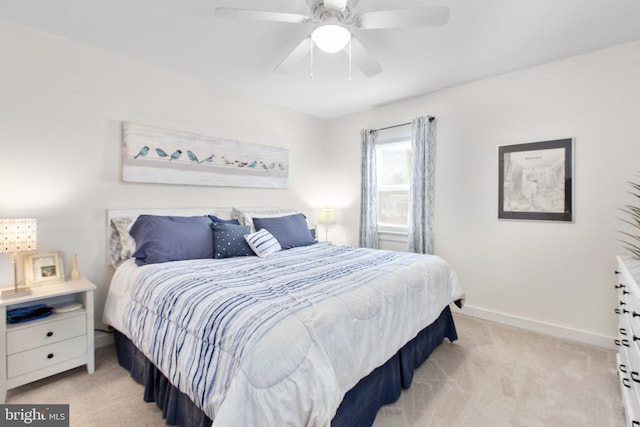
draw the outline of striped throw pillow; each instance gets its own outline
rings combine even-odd
[[[255,254],[261,257],[265,257],[281,250],[281,246],[275,237],[265,229],[262,229],[254,233],[243,236]]]

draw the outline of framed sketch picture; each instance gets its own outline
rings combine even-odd
[[[38,286],[63,282],[65,279],[63,268],[62,252],[41,252],[41,253],[24,254],[24,274],[26,286]]]
[[[498,218],[505,219],[541,220],[562,221],[573,222],[573,139],[562,139],[558,140],[503,146],[498,147],[499,157],[499,197]]]

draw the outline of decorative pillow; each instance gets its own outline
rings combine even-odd
[[[279,217],[298,213],[298,211],[290,208],[234,208],[232,210],[232,217],[237,219],[241,225],[243,225],[251,227],[251,232],[255,232],[256,230],[254,226],[253,219],[255,217],[265,218],[270,217]]]
[[[250,233],[250,228],[247,226],[236,225],[227,223],[219,223],[215,222],[210,225],[213,231],[213,253],[215,259],[225,258],[247,256],[254,256],[255,254],[252,249],[248,244],[244,237]]]
[[[282,249],[289,249],[300,246],[307,246],[316,242],[310,231],[306,222],[305,215],[299,214],[272,218],[255,218],[253,219],[256,230],[267,229],[278,241]]]
[[[208,215],[209,219],[214,223],[220,223],[229,224],[240,225],[240,222],[236,219],[223,219],[218,217],[214,215]]]
[[[247,242],[255,254],[261,257],[265,257],[281,250],[281,246],[275,237],[269,233],[265,228],[254,233],[244,236]]]
[[[111,219],[110,223],[109,250],[109,255],[110,265],[117,267],[132,256],[136,249],[136,245],[135,241],[130,235],[129,230],[135,219],[134,217],[117,217]]]
[[[213,258],[213,232],[210,219],[206,216],[183,217],[175,216],[140,215],[130,229],[130,234],[135,240],[137,248],[133,255],[136,259],[136,264],[141,265],[191,259]]]

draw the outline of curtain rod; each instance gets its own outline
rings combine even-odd
[[[399,124],[386,127],[377,129],[372,129],[375,131],[379,131],[391,129],[404,126],[410,125],[413,123],[411,122],[407,122],[405,123]],[[427,117],[430,122],[434,120],[435,118],[436,117],[429,116]]]
[[[372,129],[375,131],[379,131],[391,129],[404,126],[411,125],[411,122],[406,122],[408,123],[404,123],[390,126],[382,128],[376,129]]]

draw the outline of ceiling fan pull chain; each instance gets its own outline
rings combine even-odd
[[[310,76],[310,79],[313,79],[313,68],[314,48],[314,43],[312,39],[310,38],[309,37],[310,47],[310,68],[309,72]]]
[[[348,78],[350,82],[352,79],[352,38],[350,38],[349,41],[349,76]]]

